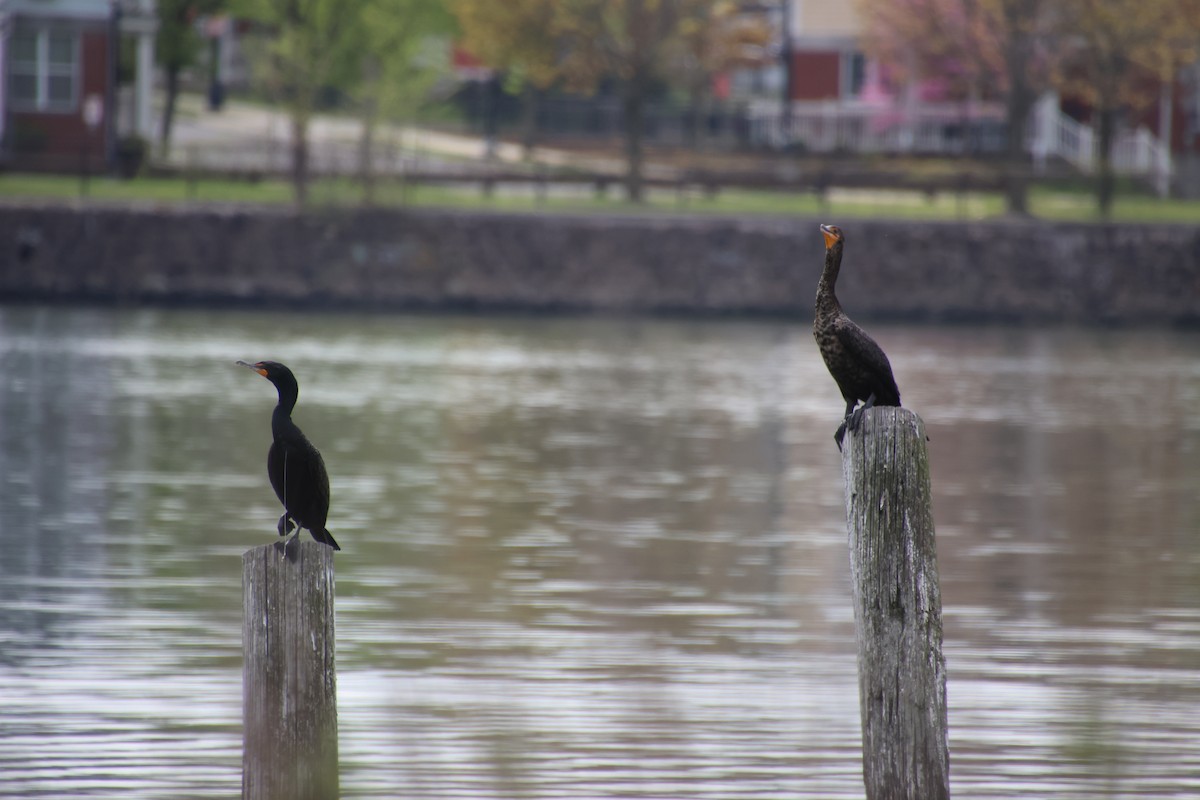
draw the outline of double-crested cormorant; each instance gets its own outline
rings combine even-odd
[[[813,333],[824,361],[847,403],[845,417],[834,435],[840,451],[845,429],[856,430],[862,411],[873,406],[900,406],[900,395],[888,358],[876,342],[844,313],[835,294],[835,285],[839,273],[845,237],[839,227],[832,225],[820,225],[826,247],[825,262],[816,297]],[[857,401],[863,401],[862,407],[855,408]]]
[[[289,368],[279,362],[263,361],[251,364],[238,360],[240,365],[250,368],[273,383],[278,391],[278,403],[272,414],[273,441],[268,454],[268,476],[275,492],[286,511],[279,519],[277,527],[280,536],[286,536],[295,526],[295,536],[284,545],[285,555],[290,544],[298,537],[302,528],[307,528],[315,540],[340,551],[339,546],[325,527],[330,499],[329,482],[322,456],[290,417],[298,397],[298,383]]]

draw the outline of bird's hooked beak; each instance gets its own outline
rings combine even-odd
[[[267,370],[259,364],[253,364],[240,360],[236,362],[239,365],[249,368],[253,370],[263,377],[267,377]]]
[[[826,248],[830,249],[840,238],[839,234],[829,225],[821,223],[820,228],[824,238]]]

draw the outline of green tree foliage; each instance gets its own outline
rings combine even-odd
[[[626,130],[626,150],[628,166],[626,182],[629,199],[640,200],[642,196],[641,178],[642,144],[645,104],[651,87],[658,81],[668,81],[685,71],[688,56],[707,58],[712,38],[732,29],[723,28],[724,16],[718,11],[723,4],[718,0],[624,0],[610,4],[599,0],[575,0],[583,9],[583,41],[593,45],[591,63],[604,65],[622,80]],[[711,68],[712,64],[697,61],[692,71],[702,75]],[[589,60],[580,60],[586,69]]]
[[[511,0],[501,3],[490,0],[450,0],[464,34],[464,45],[487,65],[517,76],[541,90],[557,83],[571,90],[590,92],[606,80],[615,80],[620,87],[625,122],[626,190],[630,200],[641,201],[644,191],[643,166],[644,116],[651,91],[662,84],[687,89],[706,82],[715,70],[733,62],[731,53],[742,53],[760,34],[748,35],[745,25],[734,24],[733,5],[725,0]]]
[[[361,32],[363,0],[233,0],[235,10],[244,16],[259,23],[261,50],[258,54],[259,79],[284,106],[289,117],[291,130],[291,177],[296,204],[301,207],[306,203],[309,177],[309,125],[323,90],[345,82],[349,73],[348,54],[353,46],[362,40]]]
[[[450,7],[457,18],[461,32],[461,43],[464,48],[492,68],[515,73],[538,89],[546,90],[562,77],[566,54],[559,0],[507,0],[501,3],[494,0],[448,0]]]
[[[375,127],[381,115],[415,101],[421,80],[429,71],[418,58],[421,46],[433,34],[448,32],[453,25],[440,0],[231,0],[243,15],[258,22],[262,35],[258,65],[262,82],[286,108],[291,123],[291,175],[297,206],[306,204],[309,169],[308,126],[323,97],[332,92],[354,99],[363,116],[363,132],[360,151],[361,169],[369,181]]]
[[[679,74],[686,74],[688,65],[705,80],[713,70],[732,62],[730,55],[753,40],[744,26],[734,24],[733,10],[722,0],[561,0],[574,46],[566,67],[568,75],[583,83],[610,74],[621,81],[624,112],[627,169],[626,188],[629,199],[640,202],[644,193],[642,176],[644,113],[650,91],[657,82],[678,83]]]
[[[168,152],[179,90],[179,79],[182,72],[195,64],[204,43],[196,29],[197,21],[204,16],[218,13],[225,7],[225,0],[157,0],[157,10],[159,25],[156,41],[156,60],[163,70],[165,79],[165,99],[160,134],[160,148],[165,156]]]
[[[699,8],[682,19],[679,28],[680,53],[671,72],[678,75],[677,81],[686,89],[689,100],[689,137],[693,144],[699,144],[699,120],[709,102],[713,80],[717,75],[738,67],[762,67],[771,57],[768,48],[774,34],[762,15],[744,13],[736,2],[719,0]]]
[[[621,83],[626,161],[626,194],[631,201],[640,202],[645,194],[643,177],[645,112],[648,96],[655,82],[666,74],[672,47],[679,34],[680,26],[686,15],[699,0],[563,0],[564,28],[572,38],[572,56],[566,65],[568,75],[579,84],[594,84],[607,75],[615,76]]]
[[[361,121],[359,166],[364,189],[364,200],[370,204],[374,198],[374,157],[376,132],[381,119],[403,117],[419,105],[434,81],[444,73],[446,65],[444,51],[435,47],[454,30],[454,21],[441,0],[364,0],[361,26],[358,31],[362,38],[352,49],[357,77],[347,91],[356,103]]]
[[[510,0],[500,3],[490,0],[447,0],[459,23],[462,47],[490,67],[505,74],[505,88],[522,95],[523,137],[527,155],[531,152],[536,137],[536,116],[540,99],[546,91],[564,78],[570,43],[564,33],[559,0]]]

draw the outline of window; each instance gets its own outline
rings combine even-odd
[[[17,29],[11,40],[10,85],[9,90],[14,104],[26,105],[36,103],[37,93],[37,35],[28,30]]]
[[[9,92],[13,107],[25,110],[54,111],[74,111],[76,106],[79,41],[76,33],[56,29],[17,26],[10,41]]]
[[[857,98],[861,96],[866,80],[866,58],[862,52],[843,53],[843,98]]]

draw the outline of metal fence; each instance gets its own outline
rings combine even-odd
[[[789,109],[772,102],[758,103],[747,109],[751,143],[775,149],[794,149],[816,153],[907,153],[936,155],[997,154],[1005,149],[1003,109],[995,104],[969,107],[954,104],[918,105],[906,110],[857,102],[816,101],[793,103]]]
[[[646,108],[645,135],[648,142],[667,145],[702,144],[727,148],[858,154],[897,153],[961,156],[994,156],[1004,152],[1006,140],[1003,105],[995,103],[917,105],[907,110],[896,106],[835,101],[796,103],[786,110],[774,102],[764,101],[736,107],[720,107],[698,114],[659,104]],[[489,170],[510,172],[530,168],[515,157],[489,159],[479,136],[440,135],[439,148],[423,146],[414,138],[381,136],[372,154],[372,174],[485,177]],[[171,167],[202,172],[287,173],[292,161],[286,124],[274,124],[236,141],[193,142],[174,149]],[[1054,96],[1048,95],[1037,102],[1024,138],[1035,168],[1043,171],[1051,159],[1058,159],[1086,173],[1095,169],[1097,140],[1094,130],[1062,113]],[[540,104],[537,129],[544,138],[597,137],[618,141],[624,133],[624,111],[618,99],[556,99]],[[1111,158],[1117,173],[1152,178],[1160,193],[1167,192],[1172,166],[1169,150],[1143,127],[1118,133]],[[308,159],[313,175],[356,175],[362,172],[355,122],[342,121],[314,138]],[[568,157],[550,163],[587,172],[620,173],[620,166],[599,166],[595,157],[586,165]],[[502,132],[516,139],[517,125],[511,122]],[[492,142],[499,148],[517,149],[515,145]],[[456,139],[455,147],[445,151],[448,139]]]
[[[743,104],[719,104],[708,107],[691,109],[660,103],[649,103],[643,110],[644,134],[646,141],[661,145],[685,145],[700,141],[718,146],[744,147],[751,145],[748,110]],[[594,139],[618,139],[625,134],[625,110],[618,98],[602,97],[589,99],[567,98],[553,98],[539,104],[536,123],[538,133],[546,136]],[[516,125],[509,124],[508,132],[515,132]]]
[[[773,149],[797,149],[817,153],[907,153],[927,155],[994,155],[1004,151],[1006,140],[1004,109],[1000,104],[922,104],[907,108],[897,106],[834,101],[796,102],[786,110],[776,103],[762,102],[747,110],[750,144]],[[1044,164],[1048,158],[1060,158],[1085,173],[1095,171],[1098,139],[1094,129],[1061,112],[1055,96],[1049,95],[1036,105],[1025,136],[1027,150],[1034,156],[1035,164]],[[1114,171],[1122,174],[1154,178],[1160,192],[1165,192],[1171,169],[1170,150],[1145,127],[1119,130],[1111,153]]]

